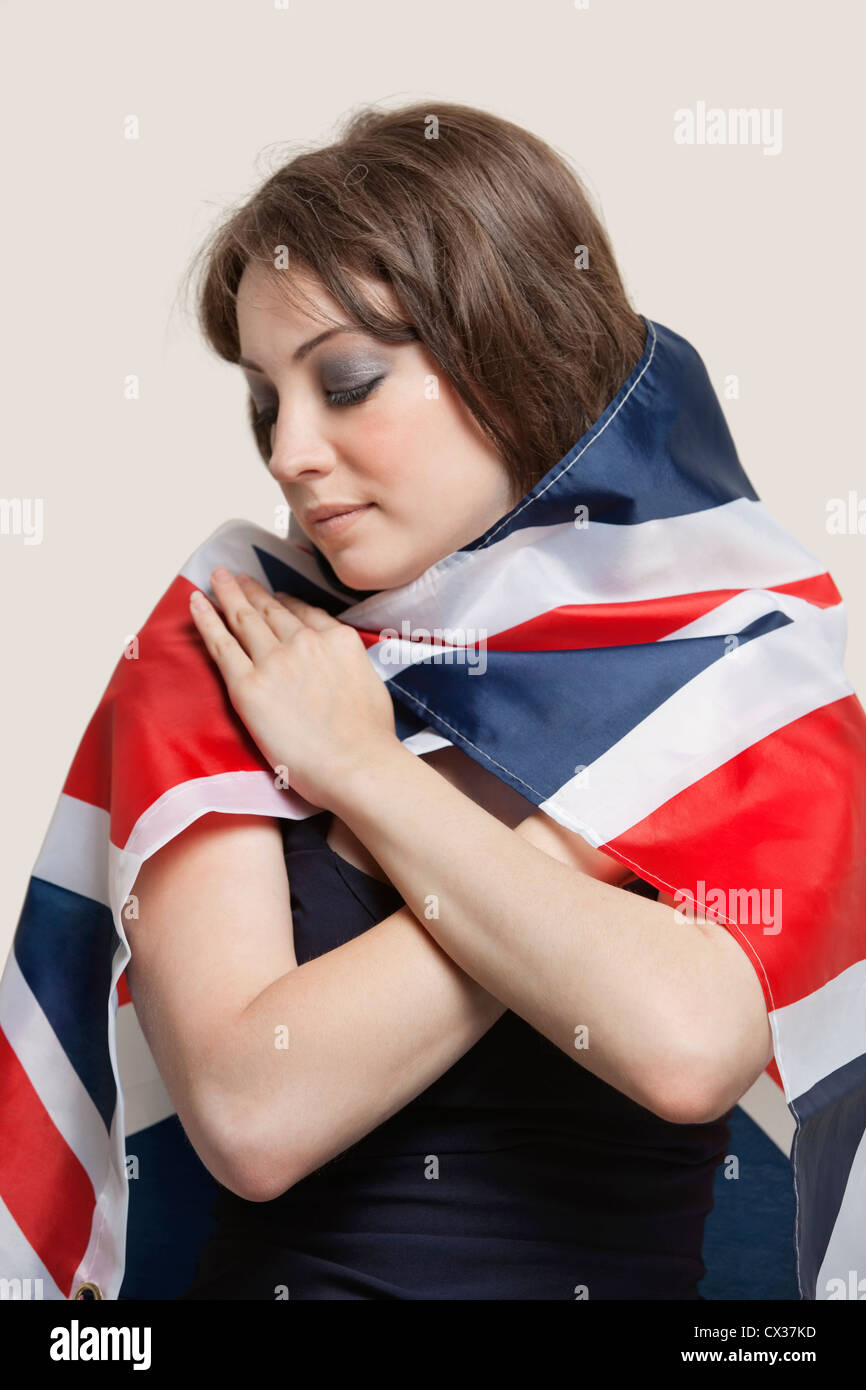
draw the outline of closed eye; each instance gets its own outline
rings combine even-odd
[[[328,404],[335,407],[345,407],[358,403],[367,398],[384,378],[382,374],[357,387],[346,390],[325,392],[325,397]],[[271,449],[270,432],[278,417],[278,407],[269,407],[252,417],[252,425],[260,452],[265,456]],[[250,397],[251,410],[254,410],[254,403]]]
[[[370,395],[372,391],[383,379],[383,375],[379,375],[367,382],[349,390],[325,392],[329,404],[336,406],[347,406],[358,402]]]

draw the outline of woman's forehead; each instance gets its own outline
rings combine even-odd
[[[280,270],[249,262],[241,275],[236,296],[237,324],[244,355],[255,357],[254,344],[256,340],[272,339],[276,335],[285,339],[295,337],[299,342],[317,331],[321,332],[338,324],[358,328],[345,308],[330,292],[318,276],[307,268]],[[384,311],[393,313],[399,307],[393,287],[385,281],[358,275],[358,287]],[[285,340],[282,347],[292,347]]]

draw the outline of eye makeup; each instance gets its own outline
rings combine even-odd
[[[380,352],[335,345],[329,350],[323,350],[316,362],[316,368],[326,404],[334,408],[345,408],[361,403],[369,397],[387,375],[390,368],[390,359]],[[257,447],[267,466],[272,450],[272,431],[278,417],[279,401],[275,390],[255,390],[263,384],[270,386],[264,372],[243,358],[241,364],[244,371],[261,380],[250,381],[249,414]]]
[[[376,378],[381,379],[389,364],[380,357],[369,354],[345,353],[340,355],[326,355],[320,361],[319,366],[322,385],[327,391],[336,392],[351,390]]]
[[[325,358],[320,364],[320,374],[326,402],[332,407],[341,408],[358,404],[367,399],[387,375],[386,364],[377,358],[352,354]],[[266,404],[257,400],[251,390],[251,415],[253,409],[258,412],[252,420],[253,430],[260,453],[269,456],[271,451],[271,431],[278,417],[279,403]]]

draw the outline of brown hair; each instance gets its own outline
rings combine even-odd
[[[417,338],[436,359],[502,457],[522,497],[581,437],[614,397],[642,354],[647,326],[628,301],[606,234],[577,175],[545,142],[509,121],[466,105],[431,102],[383,112],[371,106],[354,114],[335,143],[300,153],[279,168],[212,232],[193,260],[187,275],[203,265],[196,306],[201,331],[217,353],[232,363],[240,356],[235,299],[244,266],[258,260],[288,300],[294,300],[279,261],[315,274],[350,317],[369,332],[392,343]],[[358,274],[389,281],[410,321],[396,321],[365,296]],[[259,451],[267,463],[269,429],[256,434]],[[587,247],[585,268],[577,268],[576,251]]]

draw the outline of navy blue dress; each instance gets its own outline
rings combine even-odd
[[[398,1299],[405,1300],[698,1299],[704,1219],[713,1206],[713,1173],[728,1151],[730,1113],[710,1124],[679,1125],[667,1122],[599,1079],[508,1010],[465,1055],[397,1114],[272,1201],[248,1202],[220,1185],[213,1211],[217,1228],[199,1253],[195,1279],[182,1298],[207,1299]],[[325,841],[332,813],[324,811],[305,821],[282,821],[299,966],[365,931],[403,905],[399,892],[344,861]],[[656,889],[639,881],[629,889],[655,898]]]

